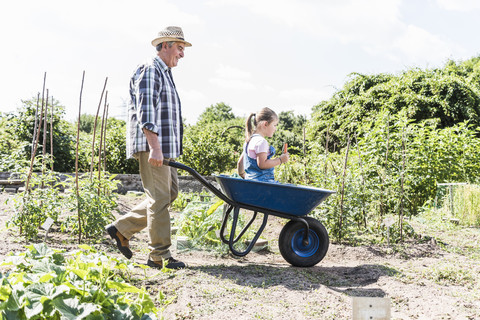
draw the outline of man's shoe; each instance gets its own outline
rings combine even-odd
[[[116,227],[111,224],[106,227],[107,231],[113,240],[117,241],[116,242],[117,247],[124,256],[128,259],[129,259],[133,256],[132,252],[129,247],[129,240],[124,237],[117,229]]]
[[[165,267],[169,269],[181,269],[186,267],[185,263],[182,262],[177,260],[172,257],[163,260],[167,263]],[[163,262],[161,261],[155,261],[148,259],[147,264],[149,266],[153,268],[163,269]]]

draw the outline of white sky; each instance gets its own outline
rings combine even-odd
[[[82,113],[95,114],[106,77],[111,116],[122,117],[124,103],[129,99],[128,86],[131,73],[139,63],[155,55],[155,50],[150,43],[158,31],[169,25],[182,26],[186,39],[194,45],[186,49],[185,57],[172,72],[182,101],[183,114],[189,123],[194,123],[201,112],[211,105],[220,102],[228,104],[239,117],[268,105],[277,112],[290,110],[309,116],[312,106],[328,98],[346,82],[349,73],[396,73],[409,68],[442,67],[448,59],[460,61],[479,55],[480,1],[474,0],[198,0],[84,0],[80,1],[52,0],[16,0],[3,5],[0,14],[1,49],[0,54],[0,112],[14,111],[24,100],[34,98],[42,89],[44,73],[48,73],[46,86],[53,97],[66,107],[68,121],[77,119],[82,73],[86,73],[82,99]]]

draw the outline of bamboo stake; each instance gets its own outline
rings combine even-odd
[[[80,92],[79,103],[79,112],[77,126],[77,133],[76,148],[75,171],[76,194],[77,200],[77,212],[79,228],[79,236],[78,240],[79,244],[81,242],[82,228],[82,223],[80,206],[79,199],[80,198],[79,193],[78,167],[79,151],[79,145],[80,125],[81,109],[82,99],[83,87],[84,83],[85,71],[83,71],[83,73]]]
[[[33,154],[32,154],[30,166],[29,171],[26,182],[25,190],[25,194],[27,194],[29,191],[29,183],[31,178],[35,156],[36,153],[38,148],[40,134],[39,134],[42,128],[42,121],[39,121],[39,125],[37,134],[36,135],[36,140],[34,146]],[[42,103],[41,113],[40,118],[43,118],[44,107]]]
[[[343,175],[341,191],[340,209],[339,228],[339,238],[340,242],[342,238],[343,218],[343,207],[344,197],[345,179],[347,167],[348,158],[350,146],[350,138],[348,135],[347,148],[345,158]]]
[[[104,149],[103,166],[104,175],[106,172],[106,144],[107,130],[108,120],[109,104],[107,104],[106,108],[106,112],[105,123],[106,123],[104,131],[104,146],[103,151]]]
[[[51,169],[52,173],[54,169],[54,165],[53,148],[53,124],[54,106],[54,100],[52,95],[51,99],[52,99],[51,105],[52,104],[51,112],[50,125],[50,143],[51,149],[50,147],[51,163]]]
[[[34,128],[32,138],[31,155],[34,157],[33,151],[36,138],[36,134],[38,123],[38,114],[39,104],[40,94],[38,91],[37,96],[36,109],[35,113],[34,124]]]
[[[327,128],[326,136],[325,147],[325,162],[324,177],[326,180],[327,172],[327,162],[329,150],[328,152],[329,135],[329,132],[330,124]]]
[[[25,203],[25,198],[28,196],[29,192],[29,185],[31,177],[33,171],[33,167],[35,158],[35,154],[36,154],[39,142],[40,133],[42,124],[42,120],[39,123],[38,133],[36,135],[36,140],[34,146],[33,154],[32,154],[30,166],[28,175],[26,180],[25,187],[25,192],[23,196],[23,203]],[[23,224],[22,224],[19,229],[20,234],[22,234],[23,230]],[[42,103],[41,116],[42,118],[44,109]]]
[[[90,180],[92,180],[93,171],[93,167],[95,148],[95,143],[96,133],[97,121],[103,98],[103,97],[107,83],[108,77],[105,80],[104,86],[102,91],[98,107],[97,106],[97,111],[94,124],[94,129],[92,141],[92,154],[91,159],[90,176]]]
[[[400,208],[399,216],[400,236],[400,240],[403,241],[403,224],[404,196],[404,174],[406,165],[405,164],[406,153],[405,132],[405,128],[402,128],[402,168],[400,180],[401,187]]]
[[[389,114],[387,114],[387,122],[386,126],[387,132],[386,150],[385,157],[385,172],[383,176],[382,177],[382,173],[380,173],[381,184],[380,203],[380,219],[381,221],[386,213],[386,206],[384,202],[385,182],[385,176],[387,175],[388,169],[388,165],[389,145]]]
[[[355,139],[359,161],[360,171],[362,190],[362,195],[361,199],[362,203],[362,218],[365,229],[367,226],[367,224],[364,199],[365,193],[365,181],[363,169],[363,164],[361,156],[358,142],[356,132],[355,135]]]
[[[101,175],[102,157],[102,155],[104,133],[105,115],[107,104],[108,91],[106,91],[105,96],[104,106],[102,118],[101,129],[99,146],[98,165],[98,178],[100,182]],[[98,193],[100,196],[100,186],[99,184]]]
[[[46,99],[45,108],[45,112],[43,118],[44,126],[43,134],[43,138],[42,143],[43,141],[42,156],[43,154],[42,161],[42,175],[44,178],[45,173],[45,169],[46,165],[45,166],[46,152],[46,145],[47,141],[46,137],[47,129],[48,103],[49,91],[47,88]],[[44,183],[44,179],[42,179],[41,188],[44,188],[45,184]]]
[[[304,165],[304,181],[307,181],[307,168],[306,151],[306,129],[304,125],[303,127],[303,157],[302,161]]]
[[[29,183],[31,178],[35,156],[38,148],[39,138],[41,130],[41,126],[42,122],[44,107],[43,109],[44,103],[44,98],[46,79],[46,73],[45,71],[44,76],[42,95],[42,106],[41,115],[39,119],[39,124],[37,132],[34,132],[34,136],[36,136],[35,142],[34,149],[32,153],[31,161],[29,171],[26,182],[25,187],[25,195],[28,194],[29,190]]]

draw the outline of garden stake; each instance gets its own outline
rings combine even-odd
[[[367,226],[366,216],[365,209],[364,199],[365,191],[365,182],[363,170],[363,164],[361,156],[359,147],[356,132],[355,134],[355,139],[359,161],[360,171],[361,180],[362,190],[362,195],[361,199],[362,203],[362,219],[365,229]]]
[[[38,123],[38,114],[39,104],[40,94],[38,91],[37,96],[37,98],[35,115],[34,128],[32,140],[31,150],[31,154],[32,156],[34,155],[33,148],[34,150],[34,145],[36,138],[36,134]]]
[[[81,114],[82,95],[84,82],[85,71],[83,71],[79,100],[79,112],[77,124],[77,133],[76,148],[75,171],[76,194],[77,202],[77,213],[79,229],[79,236],[78,241],[80,244],[81,240],[82,229],[81,218],[81,214],[79,206],[80,206],[79,201],[79,192],[78,169],[79,147],[80,122]]]
[[[106,153],[105,155],[104,153],[103,161],[103,165],[104,177],[106,177]],[[108,124],[108,118],[109,104],[106,105],[106,110],[105,123]],[[105,154],[106,147],[106,138],[105,137],[104,141],[104,148],[103,148]],[[107,125],[105,125],[104,131],[105,131],[104,135],[106,137],[107,131]]]
[[[51,105],[52,104],[51,112],[50,125],[50,142],[51,146],[50,150],[52,152],[50,153],[51,157],[51,169],[52,173],[54,169],[54,165],[53,148],[53,123],[54,105],[54,100],[52,95],[51,99],[52,99]],[[52,184],[53,186],[53,181]]]
[[[326,179],[327,173],[327,166],[328,152],[329,154],[328,147],[329,137],[329,133],[330,123],[328,127],[327,127],[325,143],[325,166],[324,175],[324,179]]]
[[[103,94],[104,95],[107,83],[108,77],[105,80],[104,86],[102,91],[98,107],[97,106],[97,111],[94,124],[94,128],[92,142],[92,154],[91,159],[90,176],[90,180],[92,180],[93,171],[93,167],[95,150],[95,143],[96,133],[97,121],[103,98]]]
[[[31,178],[35,156],[36,153],[38,148],[39,138],[42,125],[42,121],[41,120],[43,117],[44,108],[43,107],[43,103],[42,101],[42,106],[41,113],[38,130],[37,131],[36,138],[32,155],[31,160],[29,171],[26,182],[25,190],[25,194],[27,194],[29,190],[29,183]]]
[[[343,204],[344,198],[345,178],[346,174],[348,157],[349,153],[350,143],[350,138],[348,135],[347,140],[347,148],[345,158],[343,175],[342,184],[341,194],[340,207],[340,211],[339,230],[339,241],[341,241],[342,237],[343,216]]]
[[[45,174],[45,168],[46,150],[46,146],[47,138],[46,140],[47,127],[48,107],[48,101],[49,91],[47,88],[47,92],[45,106],[45,112],[43,118],[44,125],[43,136],[42,162],[42,176],[46,175]],[[42,188],[44,188],[44,179],[42,179],[41,189]]]
[[[105,139],[104,132],[105,118],[105,114],[107,106],[107,101],[108,91],[106,91],[105,96],[103,113],[102,118],[101,129],[99,146],[98,165],[98,176],[99,182],[101,178],[102,154],[103,140]],[[101,187],[99,183],[98,190],[98,195],[100,196],[101,191]]]
[[[404,182],[405,162],[405,153],[406,149],[405,140],[405,127],[403,127],[402,130],[402,169],[400,179],[401,188],[400,207],[399,217],[400,235],[400,241],[404,242],[403,241],[403,216],[404,196]]]

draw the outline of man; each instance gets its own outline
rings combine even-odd
[[[184,48],[192,45],[185,41],[182,28],[171,26],[159,32],[157,37],[152,41],[152,45],[157,49],[157,56],[150,62],[138,67],[131,79],[130,86],[131,101],[128,108],[127,156],[136,158],[139,162],[139,169],[142,182],[147,198],[125,215],[106,227],[107,232],[116,241],[116,245],[123,255],[129,259],[133,256],[129,246],[129,239],[136,233],[147,227],[149,236],[149,255],[146,265],[157,268],[167,267],[172,269],[185,268],[185,263],[172,258],[169,248],[171,244],[170,216],[168,208],[178,195],[178,181],[176,168],[163,165],[163,160],[176,158],[182,154],[182,146],[183,130],[180,100],[175,87],[170,68],[177,66],[179,59],[184,58]]]

